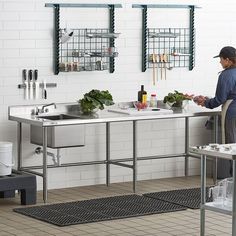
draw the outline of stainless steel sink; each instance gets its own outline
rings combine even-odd
[[[72,119],[76,119],[80,118],[75,116],[64,114],[61,114],[57,115],[52,115],[38,116],[38,118],[46,119],[51,120],[61,120]]]
[[[69,147],[84,146],[85,144],[85,125],[66,125],[64,126],[58,126],[48,127],[47,130],[47,146],[51,148],[62,148]],[[42,128],[37,126],[31,125],[30,132],[31,143],[39,145],[42,145]],[[46,119],[51,120],[59,120],[78,119],[79,117],[74,116],[66,114],[60,114],[58,115],[52,115],[38,116],[38,118]]]

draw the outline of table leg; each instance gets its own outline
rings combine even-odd
[[[185,159],[185,176],[188,176],[189,174],[189,119],[187,116],[185,119],[185,156],[186,154]]]
[[[22,167],[22,124],[23,123],[19,122],[17,124],[17,164],[18,162],[17,170],[20,171]]]
[[[206,155],[201,155],[201,198],[200,215],[200,235],[203,236],[205,235],[205,211],[204,204],[205,206],[206,188]]]
[[[136,188],[137,174],[137,121],[133,121],[133,190],[134,194],[136,192]]]
[[[42,129],[43,135],[43,198],[45,204],[47,201],[47,196],[48,198],[47,193],[47,127],[43,127]]]
[[[110,184],[110,123],[106,123],[106,185],[109,186]]]
[[[236,172],[235,174],[236,168],[236,160],[233,160],[233,184],[234,182],[233,189],[233,194],[232,209],[232,235],[236,235],[236,189],[235,185],[236,181]]]
[[[213,125],[214,123],[213,130],[213,136],[214,134],[213,141],[214,143],[218,143],[218,115],[214,116],[214,121]],[[214,184],[216,184],[217,178],[217,157],[215,157],[212,162],[212,168],[213,176],[213,180]]]

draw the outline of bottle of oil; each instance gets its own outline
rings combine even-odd
[[[144,102],[142,101],[143,99],[143,94],[146,94],[147,96],[147,93],[144,89],[144,85],[141,85],[141,89],[142,90],[138,91],[138,101],[140,102]]]

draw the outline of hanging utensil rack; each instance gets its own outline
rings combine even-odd
[[[109,69],[109,72],[112,73],[115,71],[115,58],[118,54],[114,52],[113,48],[115,48],[115,41],[114,39],[118,37],[118,33],[115,33],[115,8],[120,8],[123,6],[120,4],[85,4],[53,3],[46,3],[44,7],[53,7],[54,11],[54,54],[53,58],[54,62],[54,74],[58,76],[59,72],[97,70]],[[66,43],[67,50],[64,46],[60,41],[60,33],[62,29],[60,29],[60,7],[75,8],[109,8],[109,28],[105,30],[103,29],[91,29],[93,30],[92,34],[91,32],[86,35],[84,29],[75,29],[75,34],[77,41],[83,35],[83,41],[90,40],[90,47],[87,48],[85,42],[83,48],[77,47],[75,43],[69,41]],[[109,50],[115,53],[111,54],[105,58],[102,54],[102,47],[96,48],[100,38],[101,44],[105,44],[107,49],[111,49],[113,50]],[[92,51],[89,49],[93,48],[94,54],[91,56]],[[82,43],[78,45],[82,47]],[[83,56],[75,56],[77,55],[85,55]],[[72,55],[73,51],[75,53]],[[64,61],[62,60],[67,59]]]
[[[132,7],[135,8],[142,8],[142,72],[145,72],[147,68],[150,68],[154,66],[153,61],[150,61],[150,56],[155,50],[155,53],[160,54],[165,53],[168,58],[167,64],[171,65],[171,67],[186,67],[190,70],[194,69],[195,59],[195,40],[194,17],[194,10],[199,7],[192,5],[153,4],[152,4],[133,4]],[[189,9],[189,28],[147,28],[147,14],[148,8],[178,8]],[[154,49],[153,45],[157,45]]]

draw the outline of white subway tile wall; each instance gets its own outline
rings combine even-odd
[[[153,4],[157,1],[140,1],[116,0],[110,2],[123,4],[123,8],[115,10],[115,31],[122,33],[115,43],[120,56],[115,60],[115,72],[111,74],[106,71],[100,72],[60,73],[57,77],[53,73],[53,9],[44,7],[46,0],[0,0],[0,140],[14,142],[14,156],[16,156],[16,123],[8,121],[7,110],[9,105],[38,104],[48,102],[74,102],[81,98],[83,94],[94,88],[103,90],[108,89],[114,97],[115,102],[136,100],[140,85],[144,84],[146,91],[150,94],[155,92],[159,101],[169,92],[175,89],[192,94],[203,94],[213,96],[218,74],[221,69],[218,59],[211,58],[225,45],[235,46],[236,24],[235,12],[236,4],[235,0],[228,0],[226,5],[218,1],[181,1],[181,4],[196,4],[202,8],[195,10],[196,46],[196,65],[192,72],[185,68],[178,68],[167,72],[167,80],[159,80],[155,87],[152,83],[152,70],[148,68],[145,73],[141,73],[141,45],[142,15],[141,10],[132,8],[132,4],[142,3]],[[138,156],[146,156],[160,154],[168,154],[184,151],[184,119],[168,120],[138,122]],[[105,183],[105,166],[101,165],[51,169],[49,169],[49,189]],[[105,128],[103,124],[86,126],[86,145],[82,147],[61,150],[61,162],[104,160],[105,156]],[[76,28],[85,28],[108,27],[108,9],[64,8],[61,11],[61,27]],[[138,180],[164,177],[184,176],[184,158],[141,161],[138,164]],[[22,69],[39,69],[39,81],[56,82],[59,87],[48,90],[48,101],[40,100],[24,101],[23,91],[16,88],[22,81]],[[128,158],[132,156],[132,124],[128,122],[111,124],[111,158]],[[148,27],[188,27],[189,14],[187,10],[167,9],[149,9],[148,14]],[[207,118],[195,118],[190,120],[190,145],[197,145],[209,143],[211,138],[211,132],[203,127]],[[29,127],[23,124],[23,153],[25,165],[39,165],[42,161],[42,156],[34,154],[35,145],[29,143]],[[120,182],[132,180],[132,173],[130,169],[111,166],[111,182]],[[190,174],[199,174],[199,160],[191,159],[190,164]],[[105,3],[102,1],[93,1],[71,0],[70,3]],[[42,179],[38,177],[38,189],[42,189]],[[170,4],[174,1],[162,0],[162,4]]]

